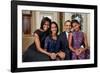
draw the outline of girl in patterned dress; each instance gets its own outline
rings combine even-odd
[[[70,33],[69,38],[69,48],[71,49],[72,53],[72,60],[75,59],[85,59],[89,58],[89,51],[88,47],[87,38],[85,33],[81,31],[81,27],[80,23],[76,20],[72,20],[72,22],[71,23],[74,30],[74,31]],[[88,49],[88,53],[87,55],[87,51]]]

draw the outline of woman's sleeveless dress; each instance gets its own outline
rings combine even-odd
[[[72,40],[73,44],[72,42],[72,46],[74,49],[78,49],[82,47],[82,44],[84,47],[84,33],[80,31],[78,32],[73,32],[72,34],[72,38],[73,36]],[[78,56],[73,52],[72,53],[72,59],[85,59],[89,58],[89,51],[86,51],[82,53]]]
[[[37,51],[35,43],[31,44],[28,48],[28,50],[24,53],[23,58],[23,62],[27,62],[40,61],[48,61],[49,59],[49,57],[47,55]],[[49,35],[47,33],[39,30],[37,30],[33,33],[35,33],[39,36],[40,44],[41,48],[45,48],[44,47],[45,38]]]

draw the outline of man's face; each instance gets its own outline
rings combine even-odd
[[[70,32],[71,30],[71,22],[66,22],[64,25],[65,30],[66,32]]]

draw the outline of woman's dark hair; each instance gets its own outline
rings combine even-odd
[[[51,23],[51,19],[50,19],[47,17],[43,17],[42,21],[41,19],[41,24],[40,29],[43,29],[43,26],[47,20],[49,23],[49,27]]]
[[[58,25],[54,20],[52,23],[51,21],[50,30],[50,36],[52,33],[51,28],[52,24],[55,24],[57,29],[56,36],[58,33]]]
[[[81,24],[76,20],[72,20],[71,23],[71,27],[73,23],[76,23],[80,25],[80,31],[81,29]]]

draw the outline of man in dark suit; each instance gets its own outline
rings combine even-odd
[[[71,22],[72,21],[68,20],[64,22],[64,31],[60,33],[59,38],[59,47],[64,53],[65,51],[65,60],[71,60],[71,51],[68,46],[68,36],[71,31]]]

